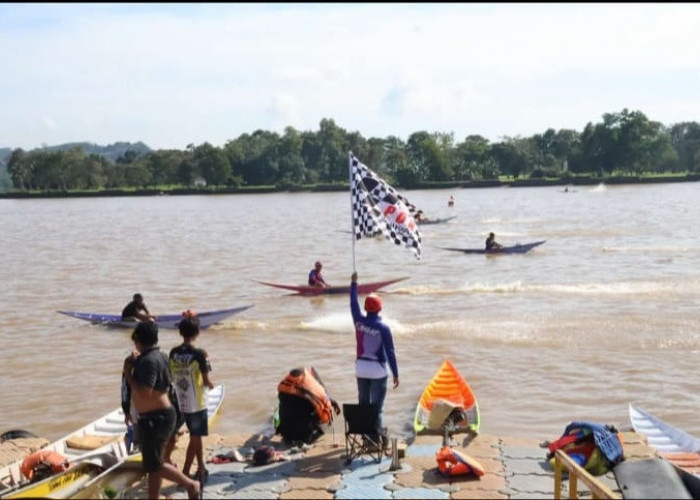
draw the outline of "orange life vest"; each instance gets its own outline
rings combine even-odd
[[[282,380],[278,386],[278,392],[293,395],[297,397],[305,399],[310,402],[321,423],[328,424],[332,422],[332,405],[325,389],[308,368],[304,368],[302,372],[299,376],[295,376],[290,373]]]
[[[42,464],[50,467],[51,473],[54,474],[61,472],[69,468],[70,465],[66,457],[56,452],[48,450],[39,450],[27,456],[23,461],[20,467],[20,471],[27,479],[32,480],[34,477],[36,469]]]
[[[478,477],[483,476],[485,471],[479,462],[472,458],[455,450],[448,446],[443,446],[436,454],[436,458],[439,470],[443,475],[448,476],[466,475],[472,473]]]

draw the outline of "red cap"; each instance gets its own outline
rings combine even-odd
[[[381,300],[378,296],[371,294],[366,297],[364,305],[365,310],[370,313],[378,313],[382,308],[382,304]]]

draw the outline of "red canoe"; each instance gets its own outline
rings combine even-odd
[[[289,290],[295,292],[300,295],[344,294],[349,294],[350,290],[349,284],[344,286],[318,287],[303,285],[291,285],[270,283],[256,280],[258,283],[269,286]],[[368,294],[395,283],[408,279],[408,277],[404,277],[386,281],[358,284],[358,294]]]

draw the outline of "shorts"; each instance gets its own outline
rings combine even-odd
[[[176,419],[176,414],[175,410],[172,406],[168,408],[145,413],[139,415],[138,428],[142,458],[143,470],[148,473],[158,471],[164,463],[164,454],[165,446],[172,436],[174,431]]]
[[[190,435],[199,437],[208,436],[208,413],[206,409],[198,412],[190,413],[184,413],[184,419]]]

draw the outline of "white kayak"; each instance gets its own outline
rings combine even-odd
[[[668,453],[686,452],[687,453],[696,453],[700,452],[700,439],[688,434],[680,429],[654,416],[640,408],[634,406],[630,404],[629,409],[630,420],[635,431],[640,434],[646,437],[648,444],[659,452]]]

